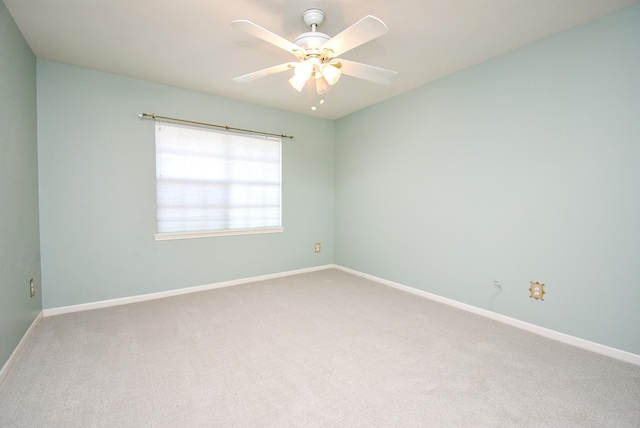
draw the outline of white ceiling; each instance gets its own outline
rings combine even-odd
[[[290,111],[334,119],[537,40],[634,4],[637,0],[268,0],[109,0],[3,0],[34,53],[39,58],[75,65]],[[344,75],[326,96],[327,102],[314,113],[310,109],[314,96],[306,91],[298,93],[287,83],[289,71],[246,83],[234,83],[231,78],[295,59],[291,54],[230,26],[232,20],[247,19],[292,41],[299,34],[307,30],[300,15],[308,8],[321,8],[326,14],[325,22],[318,30],[333,36],[366,15],[375,15],[388,25],[389,33],[346,53],[341,57],[400,72],[393,85],[385,86]]]

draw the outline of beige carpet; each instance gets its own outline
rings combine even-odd
[[[340,271],[332,269],[141,303],[45,318],[34,332],[0,388],[0,427],[561,427],[640,427],[640,367],[562,344]]]

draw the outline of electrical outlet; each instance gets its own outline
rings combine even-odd
[[[544,301],[544,295],[545,293],[544,288],[545,284],[531,281],[530,283],[531,285],[529,289],[530,293],[530,298],[533,298],[537,300],[541,300]]]
[[[321,244],[319,243],[315,243],[315,252],[318,253],[321,251]]]
[[[30,297],[34,297],[35,295],[35,291],[34,280],[33,278],[29,281]]]

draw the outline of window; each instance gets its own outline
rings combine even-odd
[[[237,134],[209,129],[156,121],[156,172],[157,194],[157,240],[235,234],[281,232],[281,139],[243,134]]]

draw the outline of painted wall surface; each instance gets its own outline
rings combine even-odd
[[[551,329],[640,355],[640,116],[640,7],[636,6],[541,41],[338,120],[335,126],[335,263]],[[529,298],[530,280],[547,284],[544,302]],[[497,279],[503,287],[500,293],[493,285]]]
[[[42,308],[40,288],[41,278],[40,269],[39,228],[38,204],[36,89],[36,59],[3,3],[0,0],[0,368],[4,365],[23,336]],[[29,294],[29,281],[32,277],[35,281],[37,294],[32,299]]]
[[[157,292],[322,265],[333,262],[333,122],[256,106],[207,95],[38,59],[38,139],[40,163],[40,196],[43,296],[44,309]],[[283,140],[283,233],[162,241],[155,241],[156,223],[154,121],[137,117],[142,112],[294,136],[295,140]],[[322,252],[314,253],[315,242],[322,242]]]

